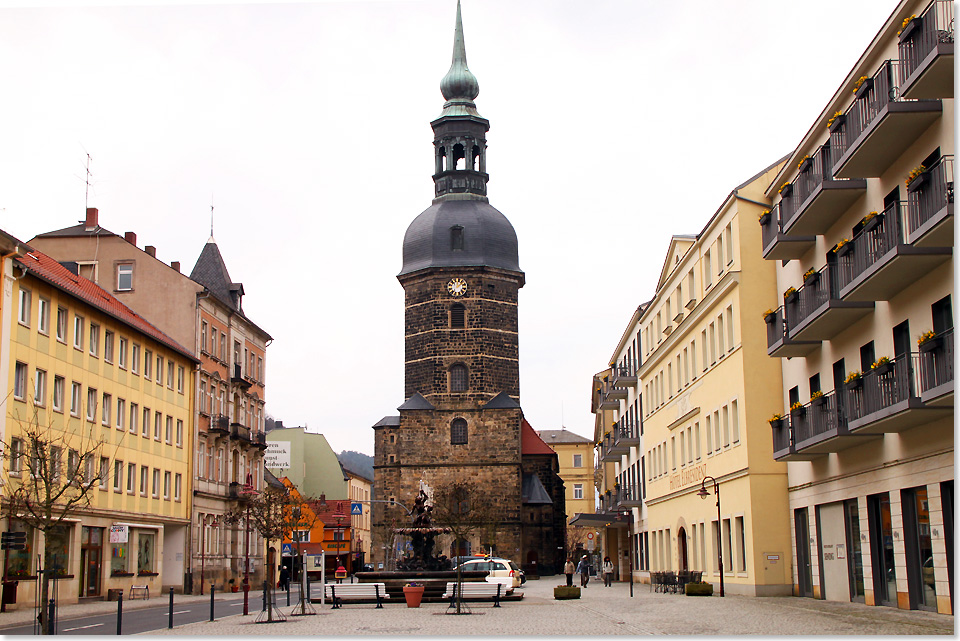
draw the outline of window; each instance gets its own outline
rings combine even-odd
[[[207,342],[208,330],[208,325],[206,321],[201,321],[201,352],[207,352],[207,348],[208,344]]]
[[[153,436],[156,441],[160,441],[161,439],[162,413],[158,411],[155,411],[154,416],[154,431]]]
[[[173,418],[170,416],[166,416],[165,425],[165,443],[170,444],[172,440],[172,434]]]
[[[167,360],[167,387],[172,390],[174,386],[174,369],[175,365],[173,361]]]
[[[108,472],[109,460],[106,456],[101,456],[99,463],[99,471],[98,475],[99,479],[99,486],[101,490],[105,490],[107,486]]]
[[[156,384],[162,384],[163,370],[163,357],[157,354],[156,359]]]
[[[467,423],[465,419],[461,418],[455,418],[451,424],[451,444],[467,444],[468,440],[467,429]]]
[[[149,431],[151,410],[145,407],[142,414],[141,435],[145,438],[149,438]]]
[[[178,366],[177,371],[177,389],[178,393],[183,394],[184,392],[184,383],[185,371],[183,366]]]
[[[127,368],[127,339],[120,337],[118,344],[118,364],[120,368],[125,369]]]
[[[117,267],[117,291],[129,291],[133,289],[133,264],[119,264]]]
[[[19,438],[12,438],[10,444],[10,458],[9,473],[15,476],[19,476],[22,471],[22,465],[24,449],[24,441]]]
[[[129,429],[130,433],[135,434],[137,433],[138,429],[139,407],[137,403],[130,403],[130,420]]]
[[[573,499],[583,499],[583,483],[575,483],[573,486]]]
[[[139,536],[139,545],[137,558],[138,574],[154,572],[155,533],[140,532]]]
[[[219,357],[221,361],[226,361],[226,350],[225,346],[226,342],[226,333],[221,332],[220,336]]]
[[[207,384],[205,380],[201,380],[200,385],[199,412],[204,415],[207,411],[207,404],[206,400],[207,390]]]
[[[72,382],[71,389],[71,401],[70,414],[75,417],[80,417],[81,395],[81,385],[77,382]]]
[[[14,398],[22,401],[26,399],[27,379],[27,364],[17,361],[15,365],[14,394]]]
[[[451,328],[465,328],[465,305],[458,303],[456,303],[451,306],[450,315],[450,324]]]
[[[735,528],[736,526],[735,538],[737,546],[737,570],[740,572],[747,572],[746,555],[745,533],[744,518],[742,515],[735,518]]]
[[[455,364],[450,369],[450,392],[463,392],[467,391],[468,385],[468,372],[466,366],[461,364]]]
[[[136,472],[136,463],[128,463],[127,468],[127,475],[126,492],[129,494],[135,494]]]
[[[85,323],[84,318],[78,315],[74,319],[74,348],[78,350],[83,350],[83,335]]]
[[[95,422],[96,418],[97,390],[94,388],[88,388],[87,393],[87,406],[86,417],[88,421]]]
[[[734,400],[731,404],[731,417],[732,427],[733,443],[737,445],[740,441],[740,429],[738,409],[738,401]]]
[[[160,470],[155,468],[153,469],[152,488],[152,494],[153,498],[159,498],[160,482]]]
[[[163,487],[163,496],[165,500],[170,500],[171,480],[171,472],[167,471],[164,472]]]
[[[198,478],[207,478],[206,469],[206,443],[200,443],[197,452],[198,460],[197,462]]]
[[[35,381],[34,404],[41,407],[45,406],[46,384],[47,372],[38,368],[35,372]]]
[[[464,228],[459,225],[455,225],[450,228],[451,234],[451,250],[455,251],[464,250]]]
[[[59,342],[64,343],[66,342],[67,330],[68,314],[67,309],[58,306],[57,314],[56,337]]]
[[[140,479],[139,494],[142,496],[146,496],[148,487],[148,468],[145,466],[141,466],[140,471]]]
[[[108,330],[105,330],[104,337],[104,360],[111,363],[113,362],[114,342],[114,333]]]
[[[263,383],[263,360],[261,356],[257,356],[257,380]]]
[[[50,300],[40,297],[38,301],[38,331],[45,335],[49,335],[50,313]]]
[[[115,460],[114,465],[114,471],[113,490],[118,493],[121,492],[122,485],[123,467],[123,462],[119,460]]]
[[[148,380],[152,378],[152,361],[153,355],[151,350],[144,350],[144,362],[143,373],[144,377]]]
[[[126,411],[126,401],[123,399],[118,399],[117,404],[117,421],[116,425],[117,429],[121,430],[125,429]]]
[[[183,420],[177,418],[176,425],[176,444],[178,447],[182,447],[183,435]]]
[[[182,475],[179,473],[177,473],[174,478],[174,500],[178,502],[181,500],[182,480]]]
[[[30,325],[31,311],[31,291],[21,288],[19,291],[19,301],[18,322],[23,325],[28,326]]]
[[[111,411],[112,398],[110,394],[104,393],[102,399],[103,397],[102,410],[102,424],[106,426],[110,426],[111,419],[110,415]]]
[[[94,323],[90,323],[89,349],[89,353],[95,357],[99,355],[99,338],[100,326]]]
[[[573,454],[573,467],[578,468],[583,467],[583,454]]]
[[[140,346],[135,343],[132,345],[131,360],[131,371],[135,374],[139,373],[140,368],[139,364],[140,356]]]

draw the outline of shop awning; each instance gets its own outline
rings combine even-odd
[[[626,528],[633,522],[632,513],[622,514],[613,513],[609,514],[597,513],[578,513],[570,520],[569,525],[573,526],[601,528],[603,527],[612,528]]]

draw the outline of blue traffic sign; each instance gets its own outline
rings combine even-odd
[[[282,556],[293,556],[294,552],[293,549],[293,545],[289,543],[282,545],[281,552]]]
[[[356,515],[363,516],[362,506],[361,502],[351,502],[351,515]]]

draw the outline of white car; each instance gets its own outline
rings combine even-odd
[[[480,557],[463,562],[459,567],[463,570],[468,571],[488,571],[486,579],[488,581],[508,578],[512,580],[511,588],[516,588],[522,585],[525,581],[525,576],[522,570],[511,560],[495,557]]]

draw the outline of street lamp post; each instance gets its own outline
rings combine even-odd
[[[630,518],[633,514],[629,511],[625,511],[621,515],[627,519],[627,527],[626,531],[627,537],[627,545],[626,554],[628,561],[628,577],[630,592],[630,596],[633,597],[634,595],[633,578],[632,574],[633,570],[632,562],[633,542],[630,526]]]
[[[338,512],[333,515],[333,516],[336,521],[336,530],[338,537],[336,540],[337,550],[337,567],[341,567],[342,563],[340,558],[341,550],[343,546],[343,520],[347,517],[342,512],[342,502],[338,502]]]
[[[720,492],[717,480],[711,476],[706,476],[703,480],[700,489],[697,494],[702,499],[706,499],[710,494],[705,486],[707,480],[713,481],[714,490],[717,500],[716,504],[718,517],[717,524],[717,547],[718,567],[720,579],[720,596],[724,597],[724,570],[722,554],[722,528],[721,513]]]

